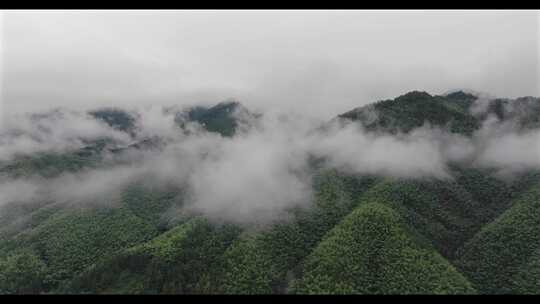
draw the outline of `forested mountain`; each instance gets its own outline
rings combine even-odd
[[[66,195],[55,188],[40,188],[35,196],[7,195],[0,204],[0,294],[54,293],[219,294],[540,294],[540,168],[520,162],[516,170],[499,170],[498,163],[472,163],[453,158],[445,161],[445,178],[423,175],[397,175],[345,170],[324,161],[309,162],[309,168],[305,169],[311,192],[307,203],[286,208],[286,216],[279,216],[258,225],[206,216],[212,205],[193,211],[193,191],[182,183],[166,182],[152,174],[119,181],[120,177],[104,181],[101,188],[83,187],[71,189],[86,195]],[[529,136],[540,130],[540,99],[531,97],[512,99],[486,99],[460,91],[441,96],[415,91],[390,100],[379,101],[327,119],[360,126],[368,134],[405,135],[427,126],[439,128],[464,140],[478,140],[483,150],[487,145],[482,137],[491,120],[496,120],[519,136]],[[128,135],[128,143],[102,135],[64,151],[39,151],[0,160],[0,184],[29,183],[41,185],[48,180],[60,179],[53,187],[70,187],[69,181],[79,178],[77,174],[125,167],[125,163],[134,164],[129,170],[138,170],[140,155],[159,153],[171,144],[167,136],[140,136],[139,115],[118,109],[100,109],[89,113],[94,119]],[[212,107],[196,107],[172,113],[179,137],[189,124],[195,122],[211,134],[202,141],[217,138],[226,145],[241,136],[239,127],[263,116],[250,112],[238,102],[225,102]],[[199,168],[183,168],[181,162],[158,168],[175,177]],[[247,187],[234,179],[245,168],[233,167],[222,179],[231,179],[231,192]],[[223,147],[211,144],[201,159],[212,159]],[[223,211],[241,214],[248,207],[239,203]],[[177,148],[189,156],[188,141],[181,141]],[[212,176],[221,168],[214,165],[202,168]],[[242,150],[249,168],[251,151]],[[202,190],[210,193],[216,191],[211,183]],[[259,196],[249,196],[253,200],[264,200]]]
[[[105,108],[101,109],[95,110],[89,112],[90,115],[98,119],[103,121],[112,127],[119,130],[126,132],[134,132],[135,127],[135,123],[136,117],[129,113],[121,109],[113,108]]]
[[[202,125],[208,132],[215,132],[225,136],[233,136],[235,132],[241,123],[245,123],[245,120],[251,117],[257,117],[258,115],[250,112],[242,105],[238,102],[234,101],[225,101],[211,107],[197,106],[191,108],[186,111],[177,113],[176,116],[176,120],[181,126],[187,121],[197,122]]]

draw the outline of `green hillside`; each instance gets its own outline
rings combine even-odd
[[[519,292],[532,293],[538,292],[538,284],[533,284],[539,280],[537,265],[537,252],[540,248],[540,195],[540,184],[532,187],[513,201],[510,208],[486,226],[461,248],[459,263],[460,268],[464,271],[479,290],[488,293],[502,294]],[[525,279],[530,281],[528,285],[519,284]]]
[[[367,130],[374,130],[385,131],[393,133],[400,132],[408,132],[427,123],[433,126],[438,126],[446,128],[453,133],[460,133],[469,135],[480,126],[479,121],[468,112],[468,109],[476,97],[465,94],[454,94],[446,96],[433,96],[425,92],[413,91],[398,97],[392,100],[382,100],[370,105],[358,108],[340,115],[338,117],[351,120],[360,121]]]
[[[30,253],[45,265],[45,275],[43,279],[43,292],[52,291],[60,284],[72,278],[97,262],[121,250],[149,240],[158,235],[160,228],[159,221],[161,214],[174,203],[170,192],[153,192],[135,184],[127,188],[117,202],[95,202],[94,206],[85,207],[71,206],[54,206],[46,205],[36,210],[30,211],[30,217],[32,224],[20,227],[21,231],[17,233],[7,230],[0,230],[0,251],[0,260],[7,262],[14,260],[13,255],[17,256],[21,250]],[[141,203],[144,203],[144,209],[141,209]],[[106,204],[113,203],[112,207]]]
[[[312,193],[309,201],[288,211],[288,216],[253,225],[232,223],[208,218],[201,212],[192,212],[185,208],[194,194],[181,183],[160,184],[158,179],[146,176],[131,180],[111,193],[103,193],[62,201],[44,192],[29,200],[0,196],[0,233],[0,294],[400,294],[540,294],[540,170],[534,166],[503,177],[497,169],[463,163],[447,163],[449,178],[416,177],[412,178],[356,174],[328,167],[324,161],[310,161],[309,173]],[[370,133],[405,133],[427,124],[469,137],[491,116],[515,125],[517,132],[540,129],[540,99],[529,97],[478,101],[476,96],[460,91],[444,95],[431,95],[425,92],[414,91],[390,100],[384,100],[355,109],[339,116],[343,120],[362,124]],[[137,115],[118,109],[101,109],[90,113],[117,130],[130,133],[134,142],[124,146],[104,138],[71,150],[22,154],[0,162],[0,186],[5,182],[45,181],[64,175],[114,167],[116,157],[129,157],[138,152],[159,154],[169,143],[165,137],[137,138]],[[229,102],[210,107],[194,107],[177,117],[180,125],[187,119],[198,122],[209,132],[216,132],[233,140],[240,125],[236,111],[248,111],[239,103]],[[484,112],[474,112],[478,102],[486,102]],[[236,171],[231,169],[231,183]]]
[[[104,122],[113,128],[122,131],[132,134],[135,132],[136,124],[136,117],[125,111],[121,109],[113,108],[104,108],[102,109],[94,110],[89,112],[89,116],[90,115],[95,118]]]
[[[190,109],[187,114],[189,120],[197,122],[203,126],[207,131],[219,133],[223,136],[233,136],[236,131],[239,122],[235,115],[236,111],[244,110],[242,104],[232,101],[230,102],[223,102],[211,107],[196,106]]]
[[[399,214],[386,205],[373,201],[362,205],[352,212],[325,236],[324,240],[314,249],[303,265],[304,271],[303,275],[294,286],[295,293],[322,294],[434,294],[471,293],[475,292],[468,280],[432,248],[419,243],[409,233]]]

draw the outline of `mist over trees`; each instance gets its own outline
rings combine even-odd
[[[489,293],[539,293],[536,260],[540,242],[536,236],[537,191],[540,184],[539,98],[491,99],[460,91],[440,96],[415,90],[391,100],[382,100],[318,122],[299,113],[257,112],[231,100],[212,106],[176,107],[102,108],[84,112],[60,109],[39,113],[29,113],[8,119],[0,135],[0,293],[362,293]]]

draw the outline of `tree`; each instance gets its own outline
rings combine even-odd
[[[37,256],[30,252],[20,252],[22,253],[13,254],[2,260],[0,260],[0,294],[35,294],[41,292],[45,280],[46,266]]]

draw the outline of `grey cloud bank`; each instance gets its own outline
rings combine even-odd
[[[318,117],[327,117],[378,99],[389,98],[416,88],[440,94],[450,88],[470,88],[504,97],[539,95],[539,13],[534,11],[227,11],[65,11],[28,12],[3,12],[2,44],[3,76],[2,102],[6,113],[60,105],[82,108],[104,105],[214,103],[230,97],[236,98],[252,108],[296,110]]]
[[[161,107],[152,107],[138,112],[141,130],[143,136],[165,134],[169,143],[162,149],[134,151],[105,159],[105,165],[99,168],[64,174],[48,180],[36,177],[5,179],[0,182],[2,192],[0,205],[15,201],[32,201],[47,198],[58,203],[73,204],[97,203],[114,204],[116,196],[132,182],[139,181],[156,186],[171,185],[184,189],[186,197],[183,212],[203,213],[210,218],[244,224],[263,223],[284,218],[292,208],[307,207],[312,203],[311,172],[308,159],[312,156],[324,159],[326,166],[352,173],[407,178],[426,178],[451,179],[447,166],[449,162],[469,162],[475,166],[494,168],[506,174],[525,169],[540,169],[540,131],[517,132],[513,125],[488,118],[482,128],[469,137],[448,133],[443,130],[426,125],[406,134],[391,135],[366,132],[357,124],[342,125],[335,120],[325,132],[313,132],[320,125],[308,117],[287,113],[265,113],[252,128],[246,128],[231,138],[204,131],[195,125],[190,127],[191,133],[182,133],[173,123],[174,118]],[[85,116],[72,114],[84,127]],[[83,135],[93,127],[73,129]],[[72,146],[58,142],[57,146],[69,150]],[[100,126],[108,131],[100,134],[115,134],[112,129]],[[69,143],[77,133],[63,138]],[[27,148],[17,144],[10,146]],[[71,125],[63,124],[69,130]]]

